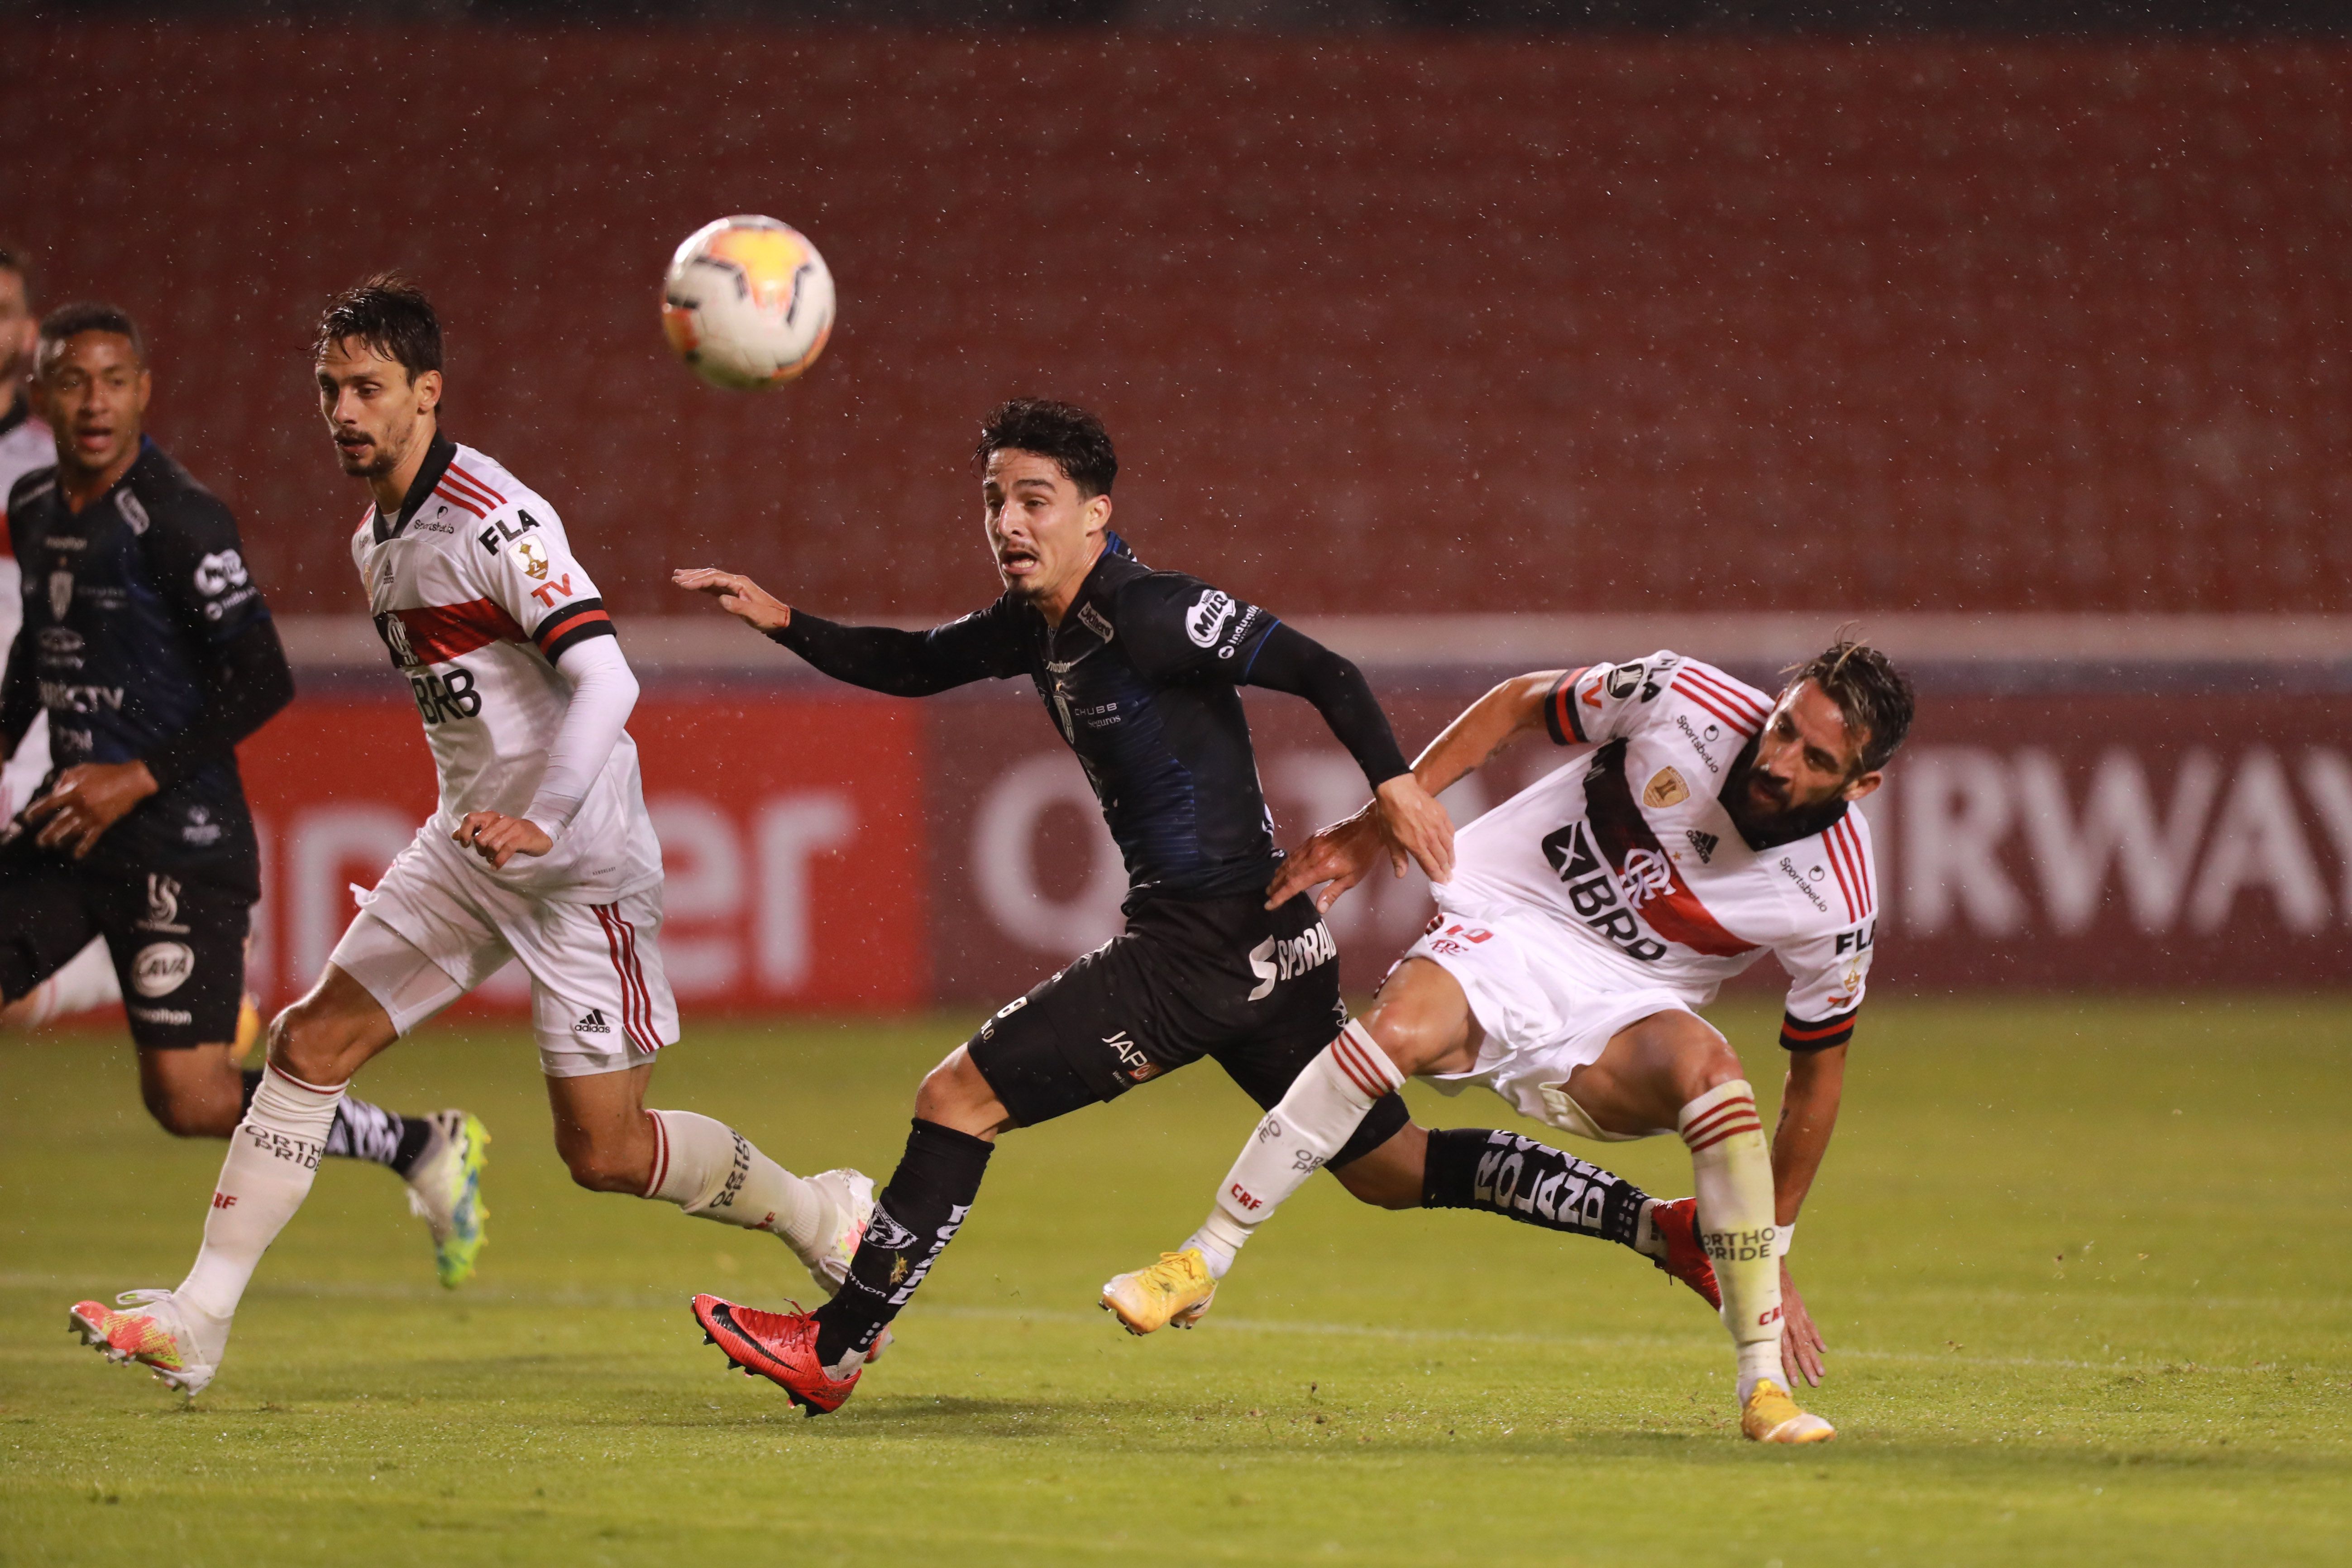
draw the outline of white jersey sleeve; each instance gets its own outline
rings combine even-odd
[[[1597,664],[1566,672],[1554,683],[1545,707],[1547,728],[1557,745],[1598,744],[1630,737],[1660,721],[1664,710],[1657,699],[1673,684],[1675,671],[1683,662],[1679,655],[1662,650],[1644,658]]]
[[[1847,1044],[1865,993],[1876,933],[1874,866],[1867,823],[1859,811],[1851,809],[1821,837],[1835,891],[1824,893],[1824,900],[1845,924],[1811,930],[1797,939],[1776,944],[1772,950],[1790,977],[1780,1043],[1793,1051],[1812,1051]]]
[[[571,550],[561,519],[536,496],[509,501],[488,512],[474,531],[478,548],[460,554],[484,597],[506,615],[552,665],[568,647],[592,637],[614,636],[614,627],[594,583]]]

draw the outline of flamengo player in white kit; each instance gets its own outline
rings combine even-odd
[[[1780,1261],[1835,1122],[1845,1054],[1872,959],[1876,900],[1869,826],[1853,805],[1874,790],[1913,717],[1911,687],[1877,649],[1843,638],[1790,673],[1778,699],[1677,654],[1524,676],[1497,687],[1452,723],[1413,767],[1423,789],[1440,793],[1513,740],[1542,729],[1571,760],[1458,833],[1454,876],[1434,889],[1439,913],[1374,999],[1266,1116],[1219,1192],[1217,1206],[1186,1247],[1105,1286],[1104,1304],[1139,1332],[1200,1313],[1246,1238],[1404,1076],[1423,1076],[1448,1092],[1483,1083],[1527,1115],[1581,1136],[1613,1141],[1677,1132],[1694,1158],[1700,1237],[1714,1264],[1737,1356],[1743,1434],[1760,1442],[1827,1440],[1834,1430],[1790,1396],[1797,1376],[1818,1385],[1822,1343]],[[1693,1009],[1769,950],[1790,976],[1780,1043],[1792,1054],[1778,1130],[1769,1148],[1738,1056]],[[1391,852],[1366,812],[1311,838],[1270,889],[1276,900],[1324,881],[1324,907]],[[1507,1135],[1496,1135],[1491,1180],[1500,1188],[1521,1176]]]
[[[581,1186],[664,1200],[699,1216],[780,1236],[828,1293],[838,1287],[872,1206],[871,1183],[852,1170],[796,1178],[713,1118],[643,1106],[656,1054],[680,1036],[656,942],[662,920],[660,850],[642,799],[635,747],[624,727],[638,691],[599,595],[551,504],[486,455],[440,436],[442,335],[430,304],[414,286],[387,274],[337,297],[321,317],[315,352],[320,405],[345,472],[367,480],[374,499],[352,542],[379,634],[417,705],[440,780],[439,809],[368,895],[313,990],[270,1025],[268,1070],[230,1145],[194,1267],[180,1287],[142,1305],[152,1351],[134,1356],[192,1395],[215,1374],[236,1303],[262,1254],[310,1193],[323,1141],[351,1076],[371,1058],[517,958],[532,979],[533,1019],[560,1152]]]

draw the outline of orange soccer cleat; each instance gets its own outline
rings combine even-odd
[[[749,1308],[705,1294],[696,1295],[691,1305],[694,1316],[705,1331],[706,1342],[718,1345],[728,1357],[730,1366],[768,1378],[813,1415],[836,1411],[853,1392],[863,1369],[862,1362],[836,1379],[816,1359],[818,1327],[814,1315],[798,1311],[777,1313]]]

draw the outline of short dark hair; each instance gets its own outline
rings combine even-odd
[[[131,341],[136,360],[142,365],[147,362],[143,336],[132,318],[119,307],[100,302],[78,302],[58,307],[41,318],[37,338],[42,344],[61,343],[85,332],[97,331],[120,334]]]
[[[36,278],[35,269],[28,252],[24,247],[0,239],[0,269],[16,272],[22,281],[28,300],[34,291]]]
[[[403,366],[412,383],[423,373],[443,368],[443,342],[436,313],[422,289],[404,276],[382,271],[333,297],[320,315],[314,344],[314,358],[320,358],[336,344],[351,338]]]
[[[974,455],[976,466],[984,470],[992,453],[1003,448],[1021,449],[1052,459],[1086,498],[1110,492],[1118,467],[1111,440],[1100,419],[1086,410],[1067,403],[1038,398],[1014,398],[1000,405],[986,416]]]
[[[1809,679],[1838,706],[1849,732],[1860,732],[1864,738],[1854,770],[1858,775],[1883,768],[1904,741],[1915,715],[1915,692],[1911,684],[1881,650],[1843,632],[1828,649],[1786,670],[1790,689]]]

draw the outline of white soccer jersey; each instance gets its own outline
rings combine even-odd
[[[436,766],[440,798],[431,828],[453,833],[466,814],[487,809],[520,816],[531,802],[570,700],[571,685],[553,663],[568,647],[614,631],[594,584],[570,550],[559,515],[547,501],[480,451],[438,438],[395,519],[371,506],[352,545],[380,635],[412,690]],[[531,898],[606,904],[660,881],[660,850],[643,802],[635,743],[624,731],[570,825],[546,857],[516,857],[501,870],[468,856],[479,873]]]
[[[1663,650],[1644,659],[1595,666],[1564,674],[1549,697],[1545,717],[1554,741],[1581,754],[1461,830],[1454,880],[1435,889],[1443,911],[1472,918],[1506,909],[1538,911],[1577,940],[1568,943],[1585,983],[1605,991],[1664,989],[1698,1006],[1769,950],[1790,974],[1782,1044],[1809,1050],[1844,1043],[1864,994],[1874,936],[1874,871],[1867,821],[1851,809],[1824,831],[1760,849],[1749,848],[1717,797],[1730,771],[1771,710],[1773,699],[1706,664]]]

